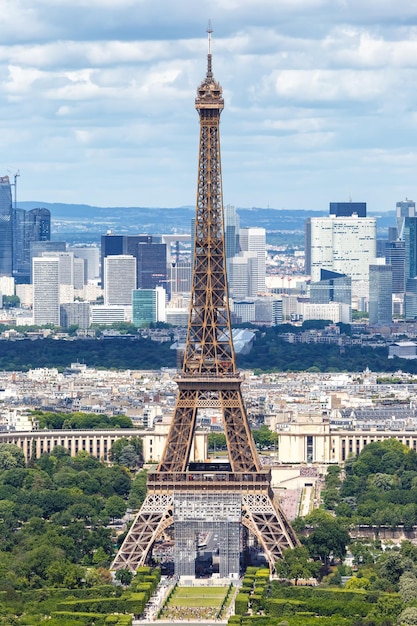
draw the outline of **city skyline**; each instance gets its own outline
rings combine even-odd
[[[179,206],[195,204],[196,115],[192,104],[207,49],[206,30],[209,17],[213,25],[213,71],[224,90],[225,110],[222,119],[222,157],[225,204],[295,209],[326,210],[329,201],[367,201],[370,212],[392,210],[399,199],[415,196],[414,173],[417,162],[417,101],[414,86],[417,76],[416,8],[402,0],[361,3],[356,0],[337,2],[325,0],[218,2],[202,2],[197,13],[189,0],[172,5],[145,0],[139,4],[129,0],[76,0],[22,0],[5,6],[0,18],[3,37],[0,58],[3,80],[0,92],[1,131],[3,139],[0,176],[21,173],[17,190],[18,200],[85,203],[97,206]]]

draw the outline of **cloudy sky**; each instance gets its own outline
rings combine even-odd
[[[221,124],[221,136],[224,202],[238,206],[326,210],[330,201],[366,201],[371,211],[393,210],[396,201],[407,197],[417,200],[417,0],[0,0],[0,176],[19,172],[18,200],[83,203],[101,206],[173,207],[195,203],[199,128],[194,103],[196,89],[206,73],[207,25],[211,18],[214,75],[223,87],[225,103]]]

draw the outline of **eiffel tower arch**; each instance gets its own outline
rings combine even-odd
[[[193,575],[197,538],[204,527],[218,536],[220,576],[236,577],[239,573],[239,555],[243,537],[251,533],[257,540],[272,571],[283,550],[298,545],[298,539],[280,507],[271,487],[271,472],[261,466],[251,433],[241,390],[241,378],[236,366],[232,337],[226,270],[223,216],[219,123],[224,104],[221,85],[214,79],[212,70],[211,33],[209,28],[209,45],[206,77],[198,88],[195,105],[200,121],[200,130],[192,291],[186,342],[182,368],[176,379],[178,391],[174,414],[161,460],[155,472],[149,472],[147,496],[112,564],[112,569],[128,569],[134,571],[149,560],[154,545],[170,527],[174,528],[174,562],[176,575]],[[194,463],[190,460],[199,409],[214,409],[221,413],[228,451],[228,463]]]

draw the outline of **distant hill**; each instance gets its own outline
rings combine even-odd
[[[38,207],[45,207],[51,211],[53,236],[55,240],[61,238],[71,243],[99,241],[101,235],[110,230],[118,234],[153,233],[157,234],[174,232],[185,233],[190,232],[191,222],[195,214],[195,207],[189,206],[166,208],[132,207],[99,207],[81,204],[51,203],[30,201],[18,203],[20,207],[27,210]],[[328,215],[327,211],[318,211],[263,208],[237,208],[241,221],[241,227],[256,226],[264,227],[267,232],[282,232],[291,233],[299,237],[303,235],[305,220],[309,217],[318,217]],[[395,212],[378,215],[378,230],[381,234],[390,226],[395,225]]]

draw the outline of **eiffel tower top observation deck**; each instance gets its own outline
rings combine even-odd
[[[221,113],[224,107],[221,85],[213,78],[211,47],[211,30],[209,26],[209,48],[207,60],[207,75],[198,88],[195,103],[200,119],[200,134],[195,229],[194,238],[194,261],[192,295],[185,352],[183,362],[182,375],[237,375],[232,338],[226,274],[222,194],[222,183],[219,126]]]

